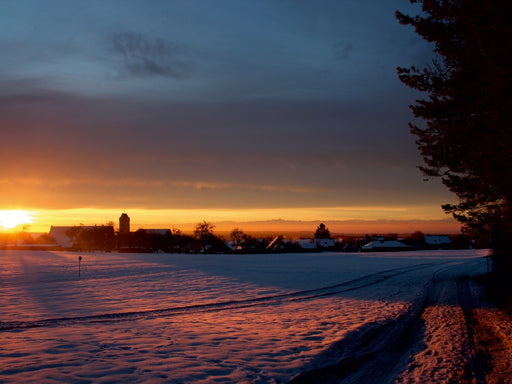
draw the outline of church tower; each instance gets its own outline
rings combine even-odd
[[[122,214],[119,219],[119,233],[122,234],[126,234],[130,233],[130,220],[129,216],[125,213],[122,213]]]

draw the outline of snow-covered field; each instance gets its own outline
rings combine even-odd
[[[334,346],[363,334],[365,330],[403,318],[425,300],[426,291],[436,277],[483,274],[486,270],[485,250],[465,250],[366,254],[326,253],[296,254],[230,255],[140,254],[0,251],[0,383],[38,382],[93,383],[119,382],[216,383],[285,383],[298,374],[338,361]],[[420,375],[413,372],[412,360],[404,362],[403,382]],[[82,256],[80,279],[78,273],[78,256]],[[418,350],[415,359],[419,361],[426,358]]]

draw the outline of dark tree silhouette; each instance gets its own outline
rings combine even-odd
[[[216,238],[213,232],[215,225],[206,221],[204,221],[197,224],[196,225],[194,232],[195,237],[198,239],[202,246],[204,253],[208,248],[209,245],[210,247]]]
[[[110,251],[115,247],[115,234],[112,226],[97,226],[91,227],[75,226],[70,228],[66,231],[66,235],[73,241],[73,248],[78,250],[93,251],[99,250]]]
[[[56,241],[53,237],[46,233],[43,233],[36,237],[35,242],[37,244],[56,244]]]
[[[415,247],[420,249],[425,247],[425,237],[422,231],[415,231],[415,232],[409,235],[405,242],[407,244]]]
[[[315,238],[322,239],[331,238],[331,235],[329,229],[326,228],[325,224],[321,223],[317,228],[315,234]]]
[[[242,252],[255,251],[263,247],[263,245],[256,239],[250,235],[245,233],[242,229],[238,228],[234,228],[229,235],[233,245],[237,247],[237,251],[244,251]]]
[[[240,246],[246,235],[240,228],[235,228],[231,231],[230,236],[230,237],[232,241],[235,246]]]
[[[419,125],[410,124],[411,132],[417,136],[417,144],[426,165],[419,168],[429,177],[440,177],[442,181],[458,198],[458,204],[445,204],[442,208],[461,222],[463,231],[488,236],[493,242],[495,267],[497,271],[512,271],[512,90],[512,25],[510,19],[512,8],[512,1],[450,0],[410,0],[421,5],[423,12],[418,16],[412,17],[396,12],[399,23],[413,26],[418,34],[433,44],[435,56],[431,64],[422,69],[398,67],[398,74],[401,81],[410,87],[426,93],[428,98],[416,102],[411,108],[415,116],[422,119],[425,124]]]

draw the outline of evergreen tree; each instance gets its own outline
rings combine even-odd
[[[326,224],[321,223],[317,228],[315,232],[315,238],[322,239],[332,238],[329,230],[325,225]]]
[[[415,116],[422,119],[425,124],[419,125],[410,124],[411,132],[417,136],[417,144],[426,165],[419,168],[429,177],[440,177],[442,181],[458,198],[458,204],[443,204],[443,209],[462,223],[464,231],[487,235],[492,239],[495,257],[495,265],[498,269],[512,271],[512,167],[512,26],[510,20],[512,13],[512,2],[493,0],[410,0],[422,5],[423,11],[420,15],[413,17],[397,12],[397,17],[400,23],[413,26],[418,34],[433,44],[435,55],[432,64],[422,69],[398,67],[398,74],[401,81],[410,87],[426,93],[428,98],[416,102],[411,108]]]

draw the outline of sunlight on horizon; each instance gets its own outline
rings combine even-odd
[[[156,228],[177,229],[187,232],[192,231],[196,223],[206,221],[214,223],[217,231],[231,230],[235,227],[250,231],[281,230],[290,231],[303,230],[311,226],[311,222],[340,222],[339,227],[349,231],[351,226],[356,232],[379,230],[402,231],[406,222],[431,221],[447,221],[439,226],[444,231],[450,226],[449,219],[440,208],[434,210],[430,207],[415,206],[409,207],[359,206],[361,207],[326,207],[227,209],[157,209],[129,208],[125,209],[113,208],[39,209],[34,209],[31,217],[28,211],[2,211],[6,212],[26,212],[25,216],[19,214],[17,221],[15,214],[5,215],[5,224],[0,220],[0,225],[14,227],[21,224],[29,224],[31,232],[48,232],[52,226],[104,225],[112,222],[117,229],[121,213],[127,213],[131,220],[131,230]],[[359,220],[359,224],[349,223]],[[345,220],[347,225],[341,225]]]
[[[7,230],[13,229],[19,226],[27,224],[28,225],[32,223],[35,215],[34,212],[23,210],[19,210],[0,210],[0,228]]]

